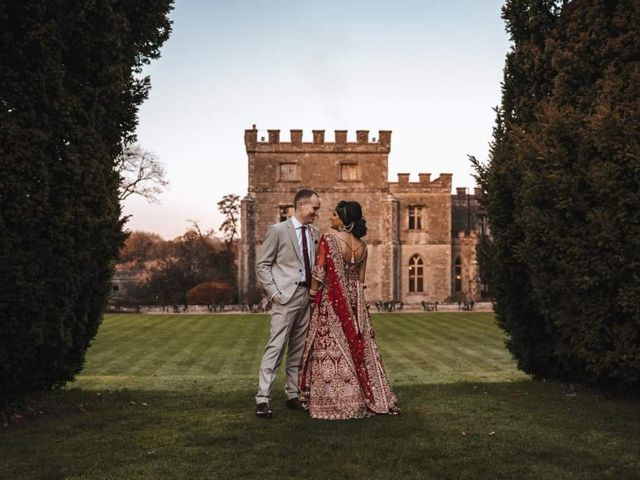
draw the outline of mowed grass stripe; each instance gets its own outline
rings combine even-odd
[[[181,337],[182,331],[189,322],[187,319],[183,319],[171,318],[170,320],[173,324],[170,328],[166,328],[157,322],[148,326],[146,331],[141,336],[137,337],[137,341],[128,359],[136,358],[136,361],[131,363],[129,371],[130,375],[138,375],[143,376],[156,374],[159,367],[167,362],[167,358],[178,349],[182,350],[187,346]],[[166,329],[166,333],[161,331]]]
[[[391,377],[396,371],[403,372],[402,377],[393,378],[397,382],[422,383],[427,381],[427,376],[443,373],[448,375],[454,368],[448,361],[455,360],[445,352],[435,353],[416,342],[416,337],[409,334],[410,328],[406,321],[397,318],[389,321],[378,320],[380,328],[376,329],[376,338],[386,365],[390,371]]]
[[[106,315],[100,327],[99,334],[92,344],[92,360],[99,364],[103,361],[103,356],[113,358],[113,354],[118,349],[125,350],[128,346],[128,342],[124,340],[134,334],[137,324],[139,329],[143,329],[142,325],[152,321],[139,315]]]
[[[193,332],[188,332],[185,338],[184,334],[185,326],[190,324],[188,317],[170,316],[150,316],[129,316],[127,323],[118,322],[120,329],[129,332],[124,337],[117,335],[120,341],[114,349],[113,342],[101,343],[101,335],[108,336],[112,333],[111,329],[105,333],[101,331],[96,343],[89,352],[90,363],[87,367],[96,366],[95,374],[121,373],[125,371],[127,375],[152,375],[157,371],[158,367],[167,362],[169,357],[174,357],[176,349],[181,349],[185,347],[184,340],[189,338]],[[93,357],[94,351],[96,355],[95,363]]]
[[[219,350],[219,345],[225,343],[219,339],[226,337],[235,327],[228,322],[212,321],[209,317],[191,316],[186,318],[187,327],[176,334],[176,340],[180,344],[174,344],[172,357],[159,357],[154,363],[161,368],[166,364],[171,365],[176,362],[176,358],[181,358],[186,369],[180,369],[174,374],[189,376],[189,375],[200,376],[214,373],[215,358],[212,358],[210,354]],[[210,350],[213,344],[215,350]],[[157,347],[162,352],[162,346]],[[161,373],[156,368],[156,374]],[[179,317],[176,321],[180,321]]]
[[[381,322],[378,336],[385,359],[386,340],[385,335],[390,336],[392,347],[387,365],[391,371],[396,369],[394,364],[398,363],[399,370],[406,369],[406,363],[413,362],[411,375],[397,381],[410,383],[418,378],[425,383],[449,381],[452,375],[458,380],[478,381],[495,378],[497,373],[505,374],[511,377],[525,377],[517,372],[514,362],[504,348],[497,350],[492,346],[493,342],[486,342],[484,336],[500,335],[500,331],[496,330],[491,316],[483,318],[486,335],[478,335],[470,339],[465,337],[464,324],[471,314],[465,313],[449,315],[438,313],[430,314],[397,314],[391,317],[381,315],[373,322]],[[422,377],[416,377],[415,364],[424,366]],[[403,337],[402,348],[397,342],[397,337]],[[460,333],[449,333],[454,328]]]
[[[406,344],[403,348],[388,348],[384,347],[384,342],[379,341],[380,353],[382,357],[387,373],[392,384],[400,384],[407,383],[409,384],[425,382],[425,372],[427,369],[434,374],[434,371],[441,372],[440,368],[436,365],[430,367],[425,365],[421,352],[417,352]]]
[[[242,328],[230,344],[229,354],[224,356],[220,361],[218,373],[229,374],[247,374],[255,369],[256,361],[254,354],[254,346],[256,343],[260,344],[259,340],[262,334],[268,335],[269,322],[263,316],[257,317],[242,318],[237,321]],[[239,352],[239,356],[234,353]],[[264,342],[266,345],[266,337]]]
[[[102,323],[97,337],[88,352],[88,368],[98,374],[121,373],[122,357],[132,353],[132,339],[139,339],[154,321],[153,318],[137,315],[119,315],[114,317],[106,316]],[[168,323],[161,331],[168,334],[171,328]]]
[[[157,378],[155,384],[162,383],[162,377],[172,379],[209,377],[215,380],[238,378],[250,379],[255,376],[269,335],[269,316],[261,314],[224,314],[202,315],[175,314],[171,315],[149,315],[107,316],[96,341],[89,351],[89,361],[83,375],[89,376],[118,377],[136,376],[141,377],[152,376]],[[490,315],[462,313],[428,313],[422,314],[396,313],[374,316],[373,320],[376,339],[391,380],[394,384],[436,383],[466,380],[482,380],[489,372],[513,375],[517,373],[514,363],[504,348],[499,346],[503,338]]]
[[[246,375],[248,369],[246,352],[248,347],[243,344],[248,342],[252,344],[255,340],[256,320],[242,316],[227,315],[222,321],[227,323],[228,329],[220,333],[214,332],[215,338],[210,340],[205,350],[203,350],[199,364],[205,366],[205,370],[210,374],[216,376],[223,376]],[[193,373],[197,371],[194,366],[188,373]]]
[[[89,352],[89,360],[84,373],[98,376],[121,375],[125,371],[127,376],[144,376],[155,375],[159,377],[253,375],[257,369],[268,336],[269,320],[266,315],[178,315],[154,315],[140,316],[128,315],[108,316],[101,328],[100,333]]]
[[[214,322],[210,318],[200,319],[200,328],[195,337],[191,339],[188,349],[191,355],[191,361],[188,367],[184,372],[185,375],[199,376],[204,374],[209,375],[217,375],[219,372],[219,366],[227,352],[227,347],[232,340],[238,333],[238,325],[234,323],[231,319],[221,317]]]
[[[402,341],[400,338],[401,331],[390,326],[385,320],[378,318],[372,318],[373,327],[376,336],[376,340],[390,381],[392,385],[401,383],[407,381],[417,380],[422,377],[423,371],[415,360],[420,356],[411,352],[407,355],[406,347],[402,345]]]
[[[148,376],[156,373],[160,365],[164,364],[177,347],[182,347],[182,341],[180,337],[180,331],[185,328],[184,319],[177,320],[168,317],[166,324],[155,322],[138,324],[132,334],[129,348],[122,352],[107,365],[110,371],[119,370],[126,370],[128,375]],[[153,346],[161,344],[161,355],[157,355],[159,349]],[[159,364],[156,360],[157,356],[163,358]]]
[[[412,318],[410,314],[401,314],[398,319],[390,324],[401,331],[400,335],[405,339],[404,346],[408,349],[412,348],[421,353],[422,359],[427,359],[441,371],[473,371],[478,369],[475,361],[459,354],[449,340],[442,341],[443,335],[442,330],[447,328],[447,324],[439,320],[426,322],[419,318]]]
[[[503,353],[505,345],[505,338],[503,333],[494,323],[493,317],[483,315],[483,317],[476,319],[462,316],[462,314],[458,314],[458,318],[453,316],[449,325],[452,332],[458,332],[463,340],[466,339],[470,341],[476,340],[481,342],[486,346],[498,350]]]
[[[466,354],[470,354],[475,351],[482,355],[482,359],[488,366],[492,366],[494,370],[513,369],[514,361],[512,357],[505,347],[504,337],[502,333],[496,329],[495,333],[486,330],[486,322],[483,330],[483,325],[474,324],[469,326],[472,328],[465,328],[464,323],[471,323],[471,321],[456,322],[451,325],[449,330],[451,334],[459,334],[455,337],[460,340],[459,349]]]
[[[474,335],[456,328],[456,324],[464,323],[464,317],[455,319],[442,321],[439,328],[433,332],[434,336],[433,340],[439,345],[447,345],[456,356],[461,359],[465,359],[469,371],[485,370],[491,368],[500,370],[506,366],[502,358],[498,361],[491,358],[486,343],[487,334],[482,336]]]
[[[415,344],[415,348],[422,352],[423,358],[429,358],[432,363],[441,371],[449,373],[463,371],[475,370],[476,366],[473,362],[462,356],[452,348],[449,343],[443,344],[440,340],[441,336],[438,332],[439,325],[432,326],[427,333],[423,333],[417,322],[407,322],[407,334]]]
[[[224,329],[224,319],[220,318],[207,324],[207,316],[190,316],[184,320],[183,329],[176,333],[175,339],[170,345],[170,354],[166,356],[165,361],[158,365],[155,371],[157,375],[185,376],[186,372],[192,364],[198,353],[191,350],[194,338],[197,338],[203,335],[211,338],[214,334],[215,329]],[[206,375],[207,371],[202,371],[201,374]],[[215,341],[214,337],[211,341]]]
[[[496,369],[501,369],[505,368],[512,369],[513,361],[506,351],[500,337],[500,333],[494,325],[492,316],[483,315],[484,319],[476,319],[462,313],[454,313],[452,314],[432,314],[432,321],[439,320],[442,324],[442,328],[437,329],[438,341],[451,346],[456,350],[458,354],[463,353],[465,357],[476,358],[483,363]],[[478,365],[473,368],[477,369]]]

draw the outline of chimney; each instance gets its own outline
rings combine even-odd
[[[462,196],[466,195],[466,193],[467,189],[464,187],[457,187],[456,190],[456,195],[458,196]]]
[[[345,144],[347,139],[347,130],[335,130],[335,143],[338,144]]]

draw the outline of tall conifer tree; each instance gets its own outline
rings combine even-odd
[[[489,167],[480,169],[480,179],[487,192],[486,204],[492,224],[493,241],[483,253],[484,271],[494,291],[498,320],[510,336],[509,347],[522,369],[530,373],[598,384],[631,387],[640,385],[640,294],[640,217],[640,175],[640,4],[631,0],[616,1],[578,0],[561,2],[508,1],[503,11],[514,45],[507,57],[502,101]]]
[[[526,168],[522,186],[524,239],[524,256],[532,281],[532,294],[543,313],[558,331],[555,347],[557,353],[571,369],[571,378],[605,385],[640,386],[640,194],[640,20],[640,3],[632,0],[607,1],[575,0],[564,6],[556,29],[547,41],[550,61],[555,71],[551,94],[539,105],[535,121],[528,126],[516,151],[516,156],[523,159]]]
[[[551,67],[545,59],[546,38],[557,22],[557,7],[554,1],[509,0],[503,8],[503,14],[513,46],[506,59],[502,89],[502,104],[497,110],[497,118],[488,168],[480,168],[480,182],[486,193],[483,201],[488,212],[491,224],[492,240],[482,242],[479,254],[483,275],[495,300],[497,322],[508,334],[508,346],[522,370],[538,376],[560,375],[556,368],[552,338],[555,334],[554,327],[545,321],[534,298],[530,297],[531,282],[527,266],[522,257],[523,229],[521,222],[522,203],[520,192],[523,179],[522,160],[514,155],[519,133],[534,119],[537,106],[550,92],[552,78]]]
[[[173,0],[143,0],[132,2],[121,0],[4,0],[0,6],[0,394],[60,385],[72,378],[82,368],[87,347],[96,334],[110,287],[112,263],[123,240],[121,213],[118,201],[118,177],[113,165],[123,142],[132,140],[137,121],[137,108],[148,95],[149,79],[140,76],[142,65],[159,56],[159,48],[171,32],[168,14]]]

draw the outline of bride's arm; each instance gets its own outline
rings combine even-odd
[[[360,266],[359,275],[359,281],[364,284],[365,280],[366,267],[368,255],[368,250],[366,245],[365,248],[365,252],[364,257]]]
[[[314,265],[312,269],[312,278],[309,293],[312,300],[315,296],[324,283],[326,274],[325,269],[327,250],[327,245],[326,240],[323,235],[320,241],[318,251]]]

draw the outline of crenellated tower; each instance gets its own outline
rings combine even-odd
[[[452,282],[451,258],[452,242],[451,174],[442,174],[433,180],[430,173],[420,173],[418,182],[411,182],[409,173],[400,173],[396,182],[388,181],[388,157],[391,150],[391,130],[380,130],[373,137],[368,130],[355,130],[355,140],[349,142],[347,130],[333,130],[333,142],[326,138],[324,129],[306,132],[296,129],[289,130],[289,141],[282,141],[280,131],[275,129],[260,131],[254,126],[243,133],[248,161],[248,191],[241,203],[241,223],[242,233],[239,264],[239,289],[242,302],[256,302],[261,291],[255,276],[256,255],[269,226],[286,219],[293,213],[293,198],[298,189],[307,188],[315,190],[321,198],[322,206],[316,225],[323,231],[329,231],[329,219],[336,204],[341,200],[355,200],[361,203],[369,230],[365,239],[368,245],[367,295],[371,302],[393,300],[414,303],[424,300],[441,302],[450,295]]]

